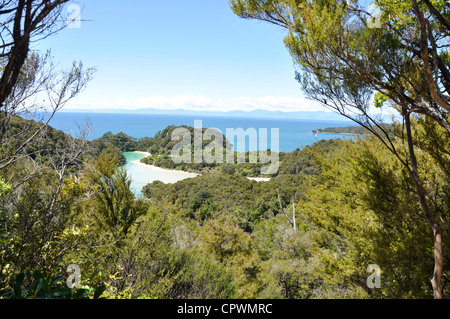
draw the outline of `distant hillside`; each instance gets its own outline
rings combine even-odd
[[[307,175],[313,175],[319,173],[319,166],[315,159],[315,155],[320,154],[325,154],[340,147],[345,142],[341,139],[332,139],[328,140],[324,139],[318,141],[312,145],[309,145],[302,149],[295,150],[289,153],[280,153],[280,165],[278,175],[285,175],[283,174],[294,175],[298,174]]]
[[[179,143],[179,140],[172,140],[172,134],[175,129],[180,128],[186,129],[190,132],[192,144],[191,147],[193,153],[194,128],[185,125],[179,126],[170,125],[163,130],[157,132],[154,137],[146,137],[138,139],[130,136],[122,132],[115,134],[108,132],[95,141],[109,142],[124,152],[141,151],[149,152],[153,155],[170,155],[173,147]],[[203,141],[202,150],[207,145],[211,143],[213,139],[208,139],[204,137],[204,134],[207,129],[203,127],[202,132],[202,137]],[[233,147],[229,142],[223,135],[223,134],[217,131],[217,135],[222,136],[224,149],[231,148]]]
[[[143,163],[169,169],[174,169],[192,172],[201,173],[221,171],[225,170],[234,173],[237,169],[232,165],[217,163],[212,159],[209,162],[203,159],[202,163],[195,163],[194,158],[195,151],[194,148],[194,128],[184,125],[180,126],[170,126],[159,132],[149,141],[149,145],[142,145],[146,147],[139,147],[139,141],[137,150],[149,152],[152,155],[141,160]],[[191,139],[190,151],[191,159],[191,163],[175,163],[172,157],[172,150],[181,140],[172,140],[172,134],[175,129],[185,129],[189,131]],[[239,175],[248,176],[258,176],[260,173],[260,168],[261,164],[252,163],[244,163],[238,168]],[[233,146],[220,131],[216,131],[216,136],[222,138],[222,150],[223,162],[225,162],[225,157],[227,150],[232,150]],[[214,138],[209,138],[205,136],[206,128],[202,128],[202,152],[204,156],[206,147],[214,141]],[[211,153],[215,157],[217,151],[215,148]],[[249,153],[245,154],[248,162]],[[236,159],[237,153],[234,154]]]
[[[330,127],[323,129],[319,128],[315,130],[312,131],[312,133],[323,133],[342,134],[355,134],[359,135],[364,133],[367,132],[366,129],[360,126],[349,126],[347,127]]]
[[[163,130],[158,132],[155,136],[151,141],[150,146],[145,150],[153,154],[170,154],[174,146],[178,144],[181,140],[172,140],[172,135],[175,129],[186,129],[189,131],[191,138],[191,149],[192,155],[194,152],[194,128],[189,126],[184,125],[180,126],[176,126],[172,125],[167,127]],[[222,146],[224,150],[228,149],[232,149],[232,145],[220,131],[215,131],[216,135],[221,137],[223,142]],[[202,150],[215,139],[207,138],[205,136],[205,132],[209,129],[205,128],[202,128]]]
[[[106,143],[110,143],[121,150],[123,152],[128,152],[135,151],[139,149],[138,144],[138,139],[137,139],[126,134],[122,132],[115,134],[114,134],[110,131],[106,133],[101,137],[95,140],[94,141],[94,142],[101,143],[101,142]]]
[[[61,154],[71,143],[81,147],[81,140],[77,139],[62,131],[54,128],[42,122],[27,119],[17,116],[13,116],[9,123],[8,135],[3,137],[2,143],[0,151],[2,156],[10,156],[7,154],[14,154],[23,142],[32,136],[36,132],[40,130],[39,136],[30,144],[26,146],[20,155],[26,155],[26,157],[33,160],[37,165],[44,166],[50,165],[51,162],[56,163],[60,160]],[[125,158],[120,149],[116,147],[111,143],[107,141],[89,141],[83,146],[82,153],[79,159],[80,163],[84,159],[90,157],[96,157],[103,153],[114,154],[118,156],[120,166],[125,162]]]

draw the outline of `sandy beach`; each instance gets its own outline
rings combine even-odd
[[[132,161],[132,163],[138,165],[154,172],[173,173],[176,175],[182,176],[188,178],[197,176],[201,174],[196,173],[192,173],[184,171],[178,170],[173,170],[162,168],[152,165],[146,164],[139,161],[141,160],[135,160],[137,161]],[[252,180],[258,182],[267,182],[271,180],[271,178],[255,177],[246,177],[250,180]],[[144,154],[149,154],[145,156],[149,156],[150,153],[144,152],[135,152],[137,153]]]
[[[267,182],[271,180],[271,178],[254,177],[246,177],[250,180],[256,181],[259,182]]]
[[[174,170],[162,168],[156,166],[143,163],[139,160],[129,161],[132,163],[138,165],[154,172],[176,173],[189,174],[185,176],[188,177],[194,177],[199,175],[199,174],[182,171],[178,170]],[[135,151],[134,153],[142,154],[146,157],[151,156],[151,153],[147,152],[139,151]]]
[[[127,153],[130,154],[134,153],[138,156],[132,156],[128,160],[126,167],[132,179],[132,189],[139,195],[143,187],[149,183],[159,180],[164,183],[174,183],[189,178],[193,178],[200,175],[199,173],[192,173],[184,171],[163,168],[139,162],[143,157],[152,156],[149,152],[136,151]],[[246,177],[250,180],[258,182],[267,182],[272,178],[256,177]]]
[[[201,174],[187,172],[185,171],[178,170],[174,170],[162,168],[152,165],[146,164],[139,161],[141,160],[134,160],[136,161],[131,161],[131,163],[138,165],[154,172],[171,173],[175,174],[176,175],[185,175],[186,178],[199,176]],[[145,153],[143,152],[138,152],[141,153]],[[146,155],[149,156],[151,155]]]

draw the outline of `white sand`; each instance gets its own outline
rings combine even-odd
[[[271,178],[254,177],[248,177],[249,180],[251,180],[259,182],[266,182],[271,180]]]
[[[176,175],[183,176],[187,178],[190,177],[195,177],[201,174],[196,173],[192,173],[184,171],[178,170],[173,170],[161,168],[156,166],[147,164],[140,162],[140,160],[136,160],[138,161],[132,161],[133,164],[139,165],[146,168],[147,169],[156,172],[176,173],[174,174]],[[255,177],[246,177],[250,180],[256,181],[259,182],[267,182],[271,180],[271,178]]]
[[[133,188],[142,189],[145,185],[154,181],[159,180],[165,183],[174,183],[181,180],[188,178],[193,178],[202,174],[188,172],[179,170],[167,169],[143,163],[138,160],[128,162],[133,165],[128,166],[129,172],[132,176],[133,184]],[[271,180],[271,178],[255,177],[246,177],[250,180],[258,182],[266,182]],[[151,156],[151,154],[147,152],[136,151],[135,153],[141,154],[145,156]],[[141,169],[136,169],[137,165]]]
[[[173,170],[162,168],[152,165],[146,164],[139,161],[141,160],[137,160],[135,161],[131,161],[131,163],[138,165],[154,172],[158,172],[173,173],[176,175],[184,175],[187,177],[195,177],[199,175],[200,174],[195,173],[192,173],[179,170]]]

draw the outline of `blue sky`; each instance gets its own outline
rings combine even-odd
[[[294,78],[294,68],[292,60],[283,43],[285,31],[278,27],[263,22],[239,19],[231,10],[227,0],[107,0],[78,0],[77,4],[83,8],[81,15],[82,20],[80,28],[68,28],[49,38],[34,44],[33,48],[44,51],[49,48],[61,67],[69,66],[73,60],[83,61],[84,65],[96,67],[97,72],[85,91],[67,105],[66,110],[79,109],[90,110],[155,108],[170,110],[180,108],[196,110],[221,111],[262,109],[277,111],[313,111],[324,110],[313,102],[304,99],[299,85]]]

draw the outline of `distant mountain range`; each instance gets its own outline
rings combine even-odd
[[[158,114],[181,115],[191,115],[214,116],[241,117],[273,118],[281,118],[302,119],[315,120],[350,121],[341,115],[333,112],[317,111],[284,112],[276,111],[269,111],[260,109],[251,111],[231,111],[227,112],[211,111],[196,111],[183,109],[169,110],[153,109],[149,108],[147,109],[112,109],[90,110],[93,113],[123,113],[146,114]],[[86,112],[86,110],[81,110],[72,109],[64,111],[68,112]]]

